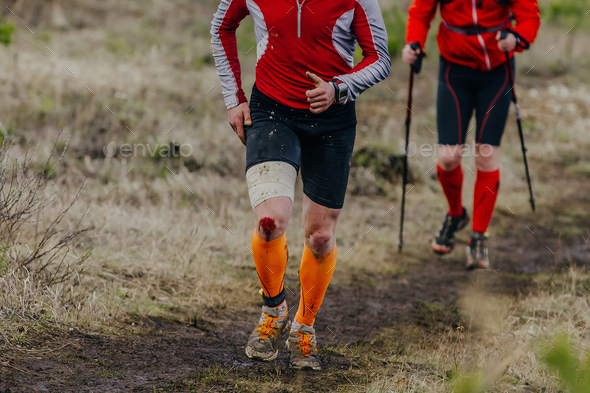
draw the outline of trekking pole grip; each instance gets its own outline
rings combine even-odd
[[[422,60],[425,55],[423,50],[418,42],[411,42],[410,45],[411,49],[415,51],[415,50],[419,50],[420,52],[417,57],[415,61],[411,66],[413,70],[416,74],[419,74],[421,70],[422,66]]]

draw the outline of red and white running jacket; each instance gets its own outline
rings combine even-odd
[[[483,33],[475,35],[466,35],[449,30],[444,24],[464,29],[471,28],[491,29],[504,23],[506,27],[512,28],[512,23],[509,19],[511,11],[516,21],[515,31],[531,44],[535,40],[540,24],[540,15],[537,0],[504,0],[509,6],[502,5],[502,0],[444,0],[440,7],[442,20],[440,24],[437,39],[441,55],[448,61],[464,65],[475,69],[489,70],[505,62],[505,55],[498,47],[496,32]],[[431,22],[435,16],[439,0],[413,0],[409,8],[409,16],[406,31],[406,43],[419,42],[423,49]],[[520,47],[516,51],[523,51]]]
[[[242,89],[235,31],[242,20],[250,13],[254,20],[257,45],[256,86],[262,93],[287,106],[298,109],[309,109],[305,92],[315,87],[305,75],[308,70],[328,82],[335,78],[345,83],[349,89],[349,99],[354,100],[365,90],[386,78],[389,74],[391,63],[388,51],[388,38],[377,0],[222,0],[212,23],[211,33],[214,58],[221,81],[226,105],[229,109],[247,101]],[[363,60],[355,67],[352,62],[357,40],[363,52]]]

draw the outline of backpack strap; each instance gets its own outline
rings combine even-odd
[[[510,16],[499,25],[489,28],[471,27],[466,28],[454,26],[449,24],[443,19],[442,22],[445,27],[451,31],[461,34],[470,36],[485,33],[495,32],[503,29],[510,20]]]
[[[499,4],[503,6],[508,7],[510,6],[509,1],[510,0],[493,0],[495,1]],[[455,0],[437,0],[442,4],[447,4]],[[478,0],[477,8],[482,8],[482,6],[483,0]]]

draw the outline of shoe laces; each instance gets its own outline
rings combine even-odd
[[[298,344],[299,349],[303,354],[305,357],[309,357],[311,353],[312,349],[315,344],[313,341],[313,335],[309,334],[303,334],[299,333],[300,337]]]
[[[439,236],[442,238],[447,238],[453,226],[453,218],[449,215],[447,215],[445,221],[441,227]]]
[[[470,242],[470,247],[477,255],[481,255],[485,254],[485,248],[484,239],[476,238],[472,238]]]
[[[275,323],[276,325],[277,318],[269,317],[269,316],[265,314],[265,319],[263,323],[259,323],[256,329],[256,333],[258,333],[259,334],[261,339],[266,339],[270,336],[273,336],[276,329]]]

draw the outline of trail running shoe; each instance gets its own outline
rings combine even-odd
[[[273,361],[278,355],[278,340],[285,332],[289,331],[290,323],[287,313],[287,306],[285,301],[281,306],[274,308],[270,308],[266,306],[262,306],[262,314],[258,323],[252,334],[251,334],[245,349],[246,355],[250,358],[265,361]]]
[[[293,368],[302,369],[306,369],[321,370],[321,362],[317,355],[317,348],[315,330],[313,327],[301,324],[296,332],[291,332],[286,344],[287,348],[290,352],[290,363]]]
[[[486,233],[472,232],[469,244],[466,249],[467,253],[467,261],[466,265],[467,269],[474,269],[478,268],[483,269],[489,269],[490,265],[488,255],[488,250],[486,245],[486,241],[488,237]]]
[[[455,245],[455,233],[465,227],[468,223],[470,219],[465,208],[463,208],[463,215],[459,218],[455,218],[447,214],[438,234],[432,242],[431,246],[434,252],[438,254],[443,255],[451,252]]]

